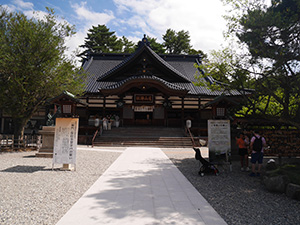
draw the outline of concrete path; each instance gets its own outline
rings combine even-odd
[[[184,176],[162,151],[158,148],[134,147],[128,147],[112,165],[107,170],[58,222],[57,225],[89,225],[96,224],[135,225],[186,224],[194,225],[199,224],[226,224],[225,222]]]

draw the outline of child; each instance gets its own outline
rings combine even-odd
[[[248,152],[245,140],[245,137],[243,133],[241,133],[239,138],[236,138],[236,144],[237,144],[239,149],[238,149],[240,157],[241,167],[241,171],[244,171],[244,165],[247,172],[248,170],[249,172],[248,161]]]

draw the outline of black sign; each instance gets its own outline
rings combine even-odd
[[[135,94],[134,97],[134,102],[137,103],[153,103],[153,95],[151,94]]]

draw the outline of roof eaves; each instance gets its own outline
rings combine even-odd
[[[115,67],[108,71],[96,80],[98,81],[102,81],[101,80],[107,77],[113,73],[117,72],[119,70],[127,64],[134,58],[138,57],[138,55],[143,51],[141,50],[145,47],[144,46],[140,48],[130,56],[128,57]]]
[[[85,71],[88,70],[88,69],[93,61],[93,57],[92,57],[87,61],[86,61],[82,67]]]
[[[146,48],[158,61],[169,69],[174,73],[178,75],[180,77],[189,82],[191,81],[185,77],[182,73],[177,70],[167,62],[160,56],[156,53],[148,46],[146,46]]]
[[[169,88],[175,90],[186,90],[186,89],[175,84],[173,84],[162,79],[158,77],[154,76],[151,76],[143,75],[141,76],[132,76],[125,79],[114,84],[105,87],[102,89],[106,89],[106,90],[118,88],[128,82],[132,80],[143,79],[147,79],[159,81],[159,82],[164,84],[165,85]]]

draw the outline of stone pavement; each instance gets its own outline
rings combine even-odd
[[[189,224],[193,225],[202,224],[227,224],[192,185],[162,151],[160,148],[134,147],[128,147],[120,156],[90,188],[71,208],[60,220],[56,225],[90,225],[94,224],[137,225],[184,224]]]

